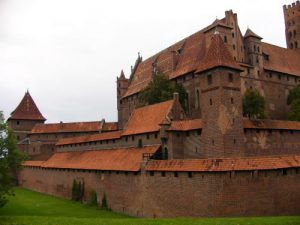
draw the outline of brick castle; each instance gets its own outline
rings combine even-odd
[[[290,89],[300,84],[300,3],[297,1],[291,5],[283,7],[285,21],[287,48],[282,48],[262,41],[261,37],[248,28],[244,36],[240,31],[236,14],[227,10],[223,19],[216,19],[212,24],[145,60],[139,55],[127,79],[123,72],[117,78],[117,94],[118,122],[109,122],[103,121],[47,124],[28,91],[8,120],[9,125],[15,132],[20,149],[28,153],[31,159],[24,163],[24,168],[19,175],[19,182],[21,186],[38,191],[67,198],[71,198],[73,180],[82,181],[85,185],[84,200],[88,201],[92,190],[96,191],[99,201],[105,192],[109,207],[116,211],[136,216],[153,217],[199,216],[252,216],[275,215],[300,215],[300,173],[300,122],[287,121],[288,110],[287,97]],[[160,73],[168,75],[171,82],[181,83],[187,92],[184,111],[177,94],[169,101],[138,108],[138,94],[146,87],[153,77]],[[255,120],[243,117],[242,98],[247,89],[257,89],[266,100],[266,112],[269,119]]]

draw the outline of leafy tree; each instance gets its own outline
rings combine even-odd
[[[179,100],[182,106],[186,106],[185,105],[186,92],[182,84],[180,84],[174,83],[170,81],[167,75],[163,74],[157,74],[159,75],[154,75],[148,86],[140,93],[139,98],[139,102],[141,106],[154,104],[157,103],[169,100],[173,98],[173,93],[175,92],[179,93]]]
[[[4,120],[3,114],[0,110],[0,207],[4,206],[7,201],[7,196],[13,194],[12,187],[17,184],[17,172],[21,167],[21,163],[26,157],[18,151],[15,137],[12,131],[8,127]]]
[[[300,121],[300,85],[297,85],[297,86],[290,90],[289,93],[287,100],[287,102],[290,107],[288,115],[288,119],[291,120],[296,121]]]
[[[244,116],[246,116],[250,118],[259,119],[261,119],[266,118],[265,111],[265,100],[263,96],[256,90],[250,89],[248,89],[245,93],[243,97],[243,108]]]
[[[290,105],[290,109],[288,115],[288,119],[291,120],[296,121],[300,121],[300,98],[298,99],[296,99],[292,101]]]
[[[300,99],[300,85],[297,85],[297,86],[290,90],[288,96],[287,101],[288,105],[291,105],[294,100],[299,99]]]

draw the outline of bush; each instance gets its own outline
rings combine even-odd
[[[102,209],[108,209],[106,196],[105,192],[102,197],[101,206]]]
[[[94,206],[98,206],[97,195],[96,191],[94,190],[91,191],[91,192],[89,205]]]
[[[288,115],[288,119],[294,121],[300,121],[300,99],[296,99],[295,101],[294,99],[290,105],[290,109]]]
[[[82,201],[84,192],[84,183],[78,182],[74,179],[73,181],[72,190],[72,200],[77,201]]]

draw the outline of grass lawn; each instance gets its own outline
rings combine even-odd
[[[42,194],[19,188],[15,188],[16,195],[9,198],[9,203],[2,208],[0,208],[0,225],[97,225],[159,225],[220,225],[296,225],[300,224],[300,217],[268,217],[246,218],[203,218],[195,219],[191,218],[169,219],[148,219],[132,218],[125,215],[108,211],[102,210],[75,202]]]

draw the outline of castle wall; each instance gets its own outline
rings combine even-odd
[[[245,155],[248,156],[276,155],[295,154],[299,153],[300,145],[299,141],[300,139],[300,131],[284,130],[272,130],[250,129],[244,129],[245,145],[245,149],[246,147]]]
[[[36,167],[26,167],[19,173],[19,178],[20,186],[40,192],[62,197],[67,199],[71,199],[71,194],[72,184],[74,179],[84,181],[85,187],[84,201],[88,201],[92,190],[96,190],[99,203],[104,193],[106,194],[108,205],[112,210],[125,213],[133,216],[152,217],[174,217],[193,216],[197,217],[224,216],[258,216],[291,215],[299,215],[300,211],[300,194],[299,190],[300,180],[299,168],[273,170],[267,171],[205,172],[144,172],[140,173],[126,172],[103,172],[75,170],[39,169]]]
[[[147,145],[160,144],[161,142],[158,131],[155,133],[149,133],[133,135],[128,136],[124,136],[118,139],[105,140],[92,142],[82,143],[73,144],[69,145],[59,146],[57,148],[58,151],[75,151],[90,150],[94,150],[109,149],[121,147],[135,147],[139,146],[140,139],[142,145]]]
[[[21,120],[11,119],[9,120],[8,121],[8,126],[13,130],[16,137],[17,141],[20,141],[28,137],[28,135],[33,127],[36,125],[34,124],[43,123],[43,121],[27,120]]]

